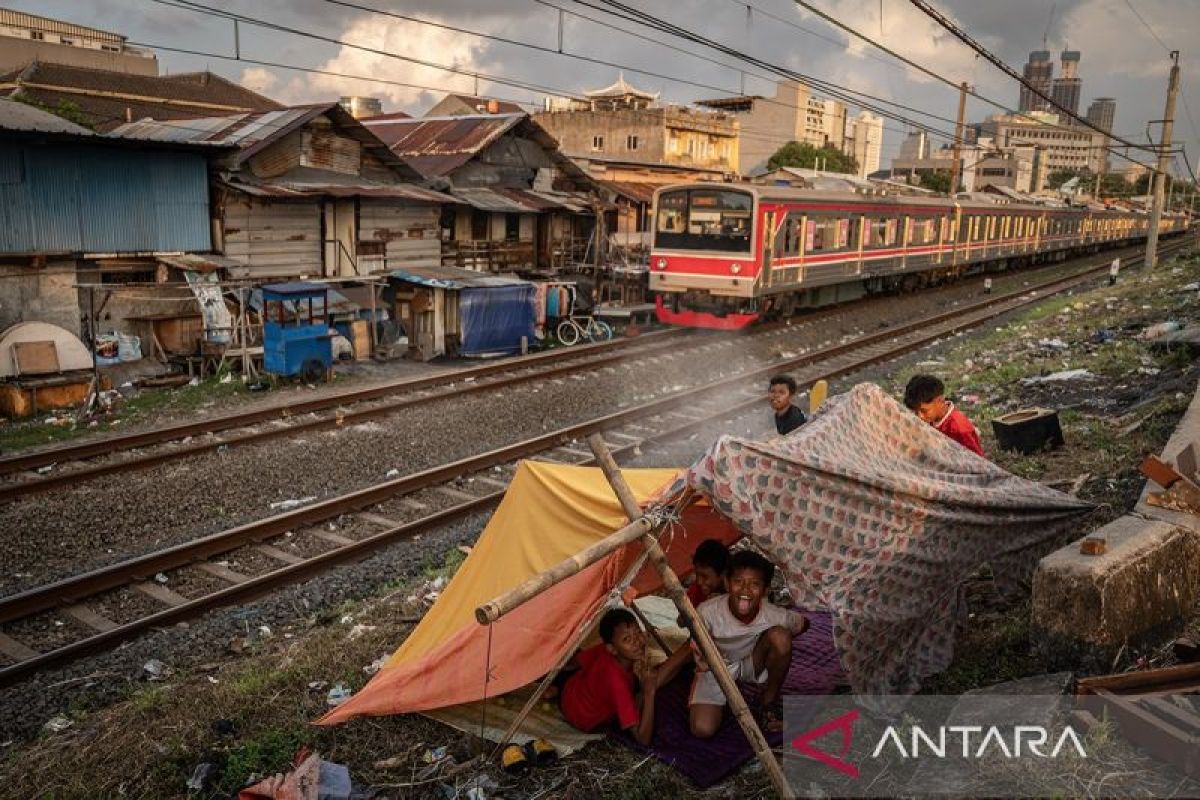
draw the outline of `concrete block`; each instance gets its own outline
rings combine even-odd
[[[1161,459],[1174,464],[1179,453],[1193,442],[1200,449],[1200,386],[1196,394],[1161,454]],[[1163,488],[1147,480],[1135,509],[1136,513],[1175,525],[1186,527],[1200,534],[1200,516],[1156,507],[1146,502],[1149,492],[1161,492]]]
[[[1036,646],[1052,664],[1069,663],[1087,667],[1108,667],[1105,663],[1124,644],[1147,640],[1165,631],[1189,613],[1200,596],[1200,535],[1190,528],[1126,514],[1092,534],[1107,539],[1107,552],[1099,556],[1080,555],[1077,541],[1043,558],[1034,573],[1032,603],[1032,622],[1039,635],[1035,638]]]

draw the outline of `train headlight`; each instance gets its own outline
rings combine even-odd
[[[730,265],[730,269],[733,274],[739,274],[742,268],[740,264],[735,262]]]
[[[657,268],[660,270],[665,270],[668,262],[666,258],[659,258],[656,263]]]

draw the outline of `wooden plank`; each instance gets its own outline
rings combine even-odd
[[[449,487],[437,487],[437,491],[453,499],[459,500],[463,502],[467,502],[477,500],[478,496]]]
[[[1196,691],[1200,686],[1200,664],[1187,664],[1137,672],[1082,678],[1077,683],[1077,694],[1086,694],[1103,689],[1115,693],[1144,693],[1154,690]]]
[[[223,565],[207,562],[196,564],[197,568],[209,574],[233,584],[240,584],[250,580],[250,576],[237,572]]]
[[[399,527],[402,523],[372,512],[357,512],[354,516],[367,522],[381,527],[385,529],[390,529]]]
[[[1166,697],[1145,698],[1141,702],[1146,706],[1155,711],[1161,716],[1169,718],[1189,731],[1194,736],[1200,732],[1200,717],[1186,711]]]
[[[334,532],[323,529],[309,529],[302,532],[340,546],[344,546],[355,543],[353,539],[347,537]]]
[[[618,431],[610,431],[605,433],[605,437],[612,437],[625,440],[630,443],[639,443],[643,441],[641,438],[622,433]]]
[[[99,614],[88,607],[80,604],[76,604],[62,609],[65,613],[85,625],[99,632],[104,632],[117,628],[118,624]]]
[[[20,642],[4,634],[0,633],[0,652],[9,657],[17,661],[23,661],[38,656],[39,653]]]
[[[291,553],[285,551],[268,544],[260,544],[255,546],[258,551],[271,558],[289,564],[298,564],[306,560],[301,556]]]
[[[159,584],[152,582],[143,582],[141,583],[133,584],[132,588],[152,598],[159,602],[172,607],[180,606],[188,602],[188,599]]]
[[[51,341],[25,341],[12,344],[12,356],[19,375],[34,374],[53,374],[61,371],[55,342]]]
[[[411,509],[420,512],[424,512],[429,510],[429,506],[414,499],[408,498],[399,498],[398,502],[409,507]]]

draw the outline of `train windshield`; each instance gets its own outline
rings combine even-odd
[[[699,250],[745,253],[751,252],[753,196],[745,192],[712,188],[691,188],[662,192],[659,196],[657,213],[655,246],[666,249]]]

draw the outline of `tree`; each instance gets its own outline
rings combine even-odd
[[[1085,184],[1090,177],[1090,173],[1086,170],[1068,169],[1062,169],[1050,173],[1047,178],[1047,186],[1052,189],[1057,189],[1069,180],[1076,178],[1080,178],[1080,184]]]
[[[950,183],[951,179],[950,172],[946,170],[934,170],[921,173],[919,183],[922,188],[945,194],[950,194]]]
[[[819,148],[811,144],[791,141],[778,149],[769,159],[767,166],[770,171],[785,167],[819,168],[823,171],[854,174],[858,172],[858,164],[854,158],[827,144]]]

